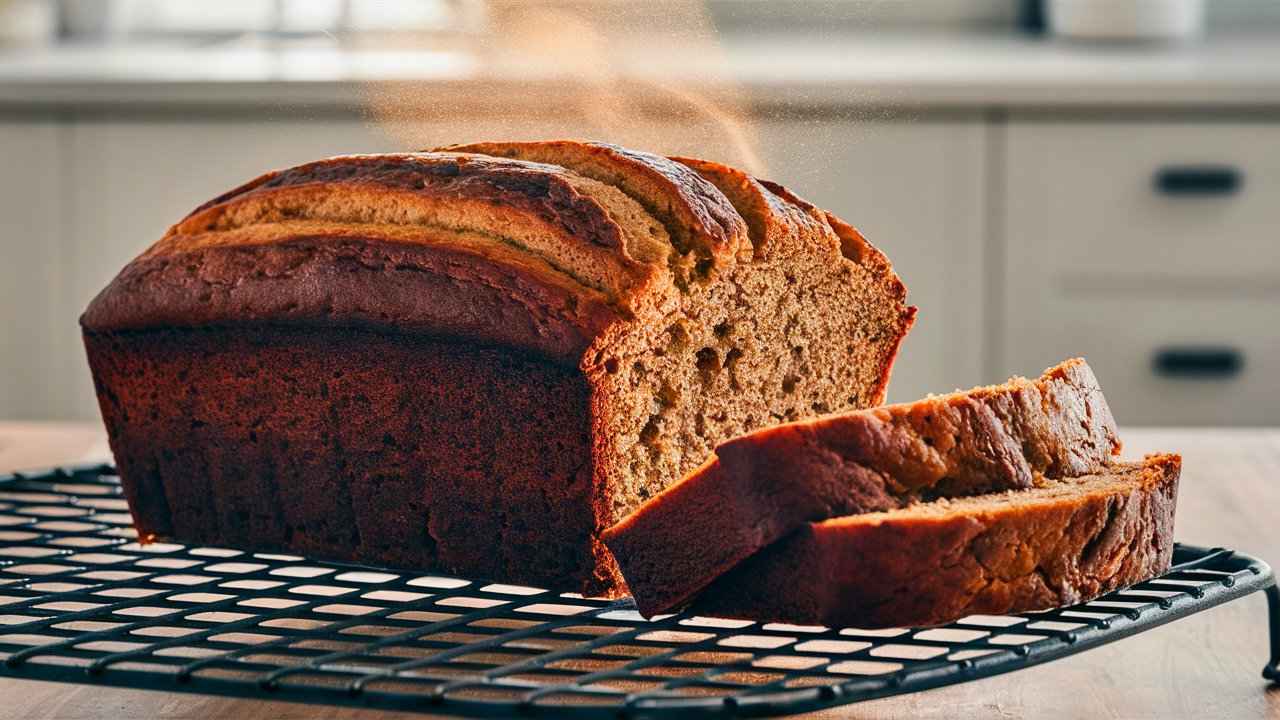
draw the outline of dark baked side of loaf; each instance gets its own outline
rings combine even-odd
[[[288,549],[321,557],[414,568],[455,567],[481,577],[528,577],[536,567],[539,580],[571,585],[581,577],[593,518],[587,385],[580,374],[566,367],[472,344],[357,329],[263,327],[148,330],[86,337],[115,454],[141,534],[236,547]]]
[[[136,522],[146,535],[406,565],[598,593],[619,593],[623,586],[599,532],[696,465],[721,440],[777,421],[882,402],[892,360],[913,316],[902,285],[880,253],[868,244],[848,245],[819,213],[773,195],[758,207],[733,199],[685,164],[603,145],[564,142],[535,144],[532,162],[517,143],[455,152],[336,158],[264,176],[199,208],[124,270],[87,310],[82,322],[99,398]]]

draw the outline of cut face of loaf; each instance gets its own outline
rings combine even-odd
[[[566,142],[484,144],[442,152],[339,157],[265,175],[198,208],[124,269],[81,317],[90,363],[126,495],[141,534],[242,547],[290,549],[321,557],[419,567],[597,593],[620,593],[621,580],[599,532],[700,463],[719,441],[764,425],[882,402],[893,357],[915,314],[887,261],[870,244],[848,257],[833,220],[799,200],[730,168],[691,160],[678,161],[606,145]]]
[[[1121,464],[1095,475],[1046,483],[1034,489],[923,503],[896,510],[844,517],[811,524],[753,557],[718,580],[695,603],[695,611],[711,615],[833,626],[878,627],[936,625],[977,613],[1006,614],[1070,605],[1149,579],[1168,569],[1172,557],[1175,506],[1181,461],[1178,455],[1159,455],[1139,463]]]
[[[1100,470],[1121,450],[1114,421],[1093,373],[1082,359],[1071,360],[1049,369],[1037,380],[1014,378],[1001,385],[770,427],[727,441],[716,448],[714,457],[686,478],[663,491],[604,534],[643,615],[651,615],[678,607],[735,565],[803,524],[836,516],[898,508],[922,498],[976,494],[988,491],[1031,488],[1048,477],[1072,477]]]

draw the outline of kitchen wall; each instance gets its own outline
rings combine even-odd
[[[0,323],[0,418],[93,418],[97,413],[75,326],[77,314],[117,270],[196,204],[265,170],[339,153],[410,149],[478,138],[581,135],[745,163],[851,220],[890,255],[922,311],[894,373],[890,399],[902,400],[1037,371],[1069,355],[1086,354],[1124,424],[1275,424],[1280,421],[1280,360],[1280,253],[1274,240],[1280,205],[1280,36],[1265,30],[1271,10],[1213,3],[1208,34],[1191,42],[1099,45],[1025,36],[1014,29],[1015,2],[716,4],[654,23],[665,31],[649,36],[628,19],[621,35],[585,20],[571,43],[554,23],[583,15],[544,15],[549,35],[516,38],[379,35],[385,42],[253,34],[196,42],[180,36],[0,49]],[[1246,33],[1242,16],[1258,20]]]

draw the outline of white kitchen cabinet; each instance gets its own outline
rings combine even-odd
[[[4,251],[0,269],[0,324],[0,369],[0,417],[11,419],[38,419],[52,416],[47,399],[55,392],[58,380],[46,370],[59,359],[48,328],[57,320],[59,296],[66,290],[58,269],[63,255],[63,222],[67,215],[68,197],[58,180],[64,158],[59,140],[63,129],[57,121],[0,120],[0,155],[3,159],[3,169],[0,173],[0,213]]]
[[[830,121],[795,120],[764,123],[760,129],[760,144],[767,167],[766,176],[780,180],[798,194],[845,218],[886,254],[908,287],[908,301],[920,308],[916,324],[906,340],[894,368],[888,396],[891,401],[910,401],[931,392],[938,393],[1000,379],[984,369],[985,316],[983,292],[987,265],[985,243],[985,127],[980,118],[940,120],[914,119],[910,122]]]
[[[1007,251],[1003,274],[1004,318],[1000,353],[1008,367],[1031,373],[1068,355],[1085,355],[1095,369],[1118,421],[1124,424],[1280,424],[1280,382],[1275,381],[1280,347],[1280,245],[1277,241],[1276,197],[1280,196],[1280,126],[1258,122],[1143,122],[1109,119],[1092,122],[1013,121],[1007,129],[1003,239]]]

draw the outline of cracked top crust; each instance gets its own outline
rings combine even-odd
[[[527,142],[490,142],[451,146],[443,149],[559,165],[595,180],[617,186],[640,203],[666,226],[678,256],[687,256],[690,271],[700,273],[697,263],[723,264],[734,259],[749,260],[751,252],[746,223],[727,198],[712,185],[679,161],[606,143],[559,140]]]
[[[90,330],[121,330],[163,325],[193,325],[264,321],[366,325],[461,335],[538,350],[571,361],[616,319],[663,311],[676,301],[666,267],[670,244],[662,226],[622,192],[559,167],[454,153],[341,156],[262,176],[198,208],[123,271],[90,306],[81,322]]]
[[[336,157],[264,175],[201,205],[134,261],[92,302],[80,321],[87,331],[115,331],[171,326],[268,323],[357,326],[459,337],[535,351],[556,360],[578,364],[589,347],[607,345],[622,322],[670,315],[688,287],[753,257],[746,224],[720,190],[681,162],[605,144],[558,141],[535,143],[484,143],[446,151]]]

